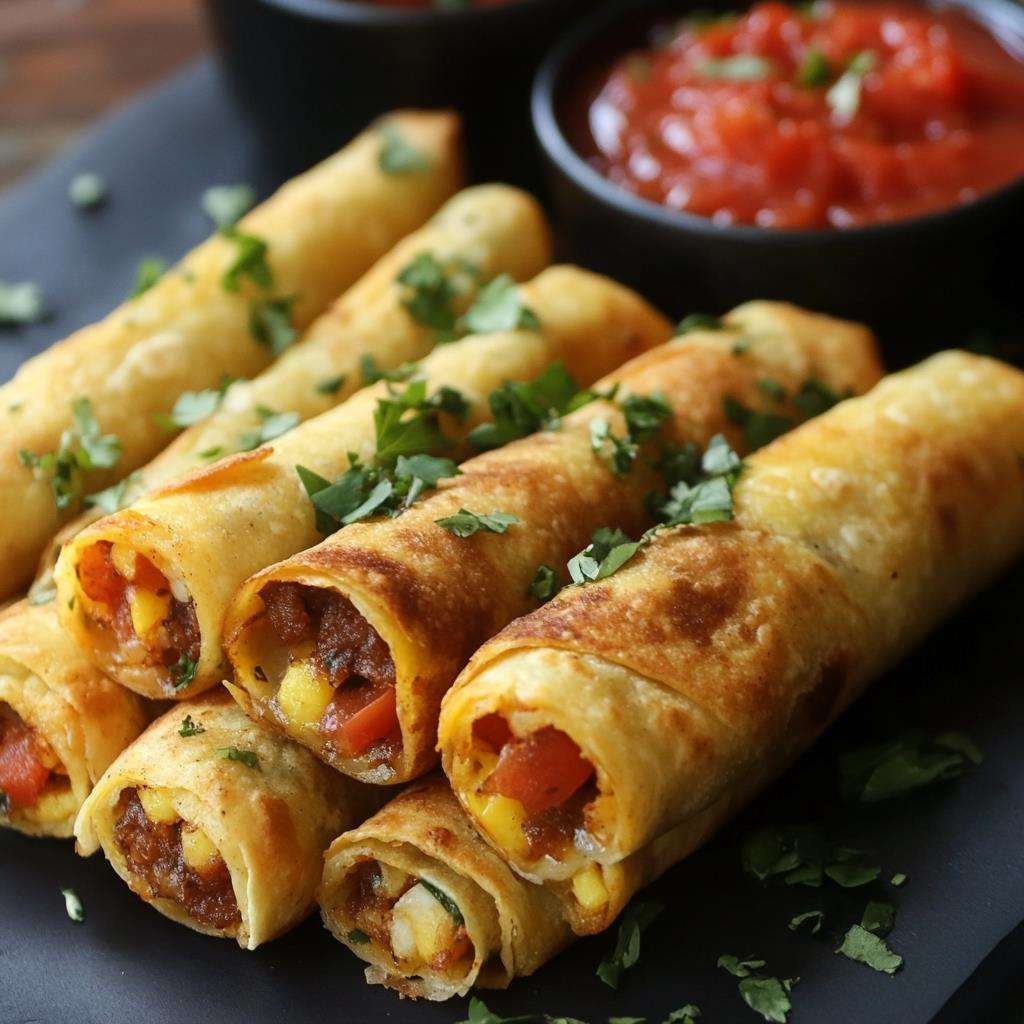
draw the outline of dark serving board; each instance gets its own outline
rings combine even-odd
[[[483,994],[491,1009],[505,1013],[547,1012],[597,1023],[618,1015],[645,1016],[655,1024],[684,1003],[698,1003],[708,1023],[758,1020],[740,1001],[734,979],[714,966],[720,953],[758,954],[779,977],[800,977],[793,991],[793,1024],[949,1024],[1019,1020],[1024,1002],[1024,842],[1024,639],[1019,620],[1024,601],[1024,566],[948,625],[714,843],[666,876],[653,891],[669,908],[645,936],[642,960],[614,993],[594,977],[594,969],[615,938],[611,934],[580,942],[530,979],[518,981],[508,993]],[[32,840],[0,834],[0,1024],[136,1024],[308,1022],[427,1024],[462,1020],[466,1003],[414,1004],[363,983],[361,965],[314,921],[252,954],[170,923],[131,895],[100,857],[80,861],[67,844]],[[0,279],[40,281],[54,313],[44,324],[0,335],[0,379],[7,378],[22,359],[109,309],[131,288],[137,260],[152,253],[174,259],[208,231],[197,202],[208,184],[247,180],[266,191],[271,184],[258,153],[236,119],[213,66],[203,62],[105,123],[72,153],[0,201]],[[968,731],[987,753],[983,765],[968,776],[868,813],[853,814],[838,801],[833,757],[846,744],[890,735],[909,726]],[[882,864],[885,878],[900,870],[910,879],[899,891],[880,885],[835,896],[808,889],[762,889],[741,874],[738,845],[750,827],[820,821]],[[890,944],[906,961],[893,979],[831,953],[848,925],[858,920],[866,899],[887,889],[899,909]],[[113,190],[109,206],[89,215],[74,210],[66,200],[67,181],[80,169],[102,172]],[[821,906],[829,914],[822,936],[793,935],[785,927],[793,914]],[[75,925],[66,917],[60,888],[72,886],[85,903],[86,922]]]

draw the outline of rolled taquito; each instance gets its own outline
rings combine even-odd
[[[287,184],[228,231],[214,235],[142,293],[130,298],[101,322],[88,326],[24,364],[13,379],[0,388],[0,505],[6,513],[0,526],[0,597],[16,591],[29,577],[49,536],[84,495],[104,487],[150,460],[168,441],[167,431],[155,420],[182,391],[217,387],[224,378],[251,377],[270,363],[274,354],[268,324],[301,331],[398,239],[419,226],[459,187],[461,176],[457,118],[452,113],[397,113],[362,134],[336,155]],[[423,156],[416,173],[399,173],[381,156],[396,134]]]
[[[522,875],[547,885],[560,896],[577,932],[605,928],[639,886],[699,845],[732,812],[794,759],[867,687],[957,607],[1024,552],[1024,374],[994,360],[951,351],[883,381],[866,396],[846,402],[749,457],[734,489],[732,522],[667,529],[610,578],[565,590],[544,607],[510,625],[478,651],[446,699],[439,728],[443,762],[456,793],[480,829]]]
[[[429,258],[451,288],[451,313],[462,313],[486,283],[503,273],[520,282],[538,274],[550,261],[550,237],[544,215],[536,201],[522,191],[500,184],[467,188],[446,203],[428,223],[399,242],[307,329],[303,337],[254,380],[232,383],[218,403],[213,392],[205,397],[214,401],[209,415],[184,431],[154,459],[119,486],[118,503],[123,508],[163,482],[254,445],[270,415],[280,422],[300,423],[339,404],[362,386],[361,362],[370,359],[378,371],[388,371],[426,355],[437,340],[437,329],[415,316],[409,305],[417,293],[403,281],[417,259]],[[70,520],[47,545],[32,590],[34,594],[52,587],[52,570],[63,544],[105,513],[98,504]]]
[[[433,775],[408,787],[365,823],[337,838],[327,850],[318,898],[324,922],[336,938],[367,962],[367,981],[383,984],[407,996],[441,1000],[466,993],[471,987],[504,988],[515,978],[531,974],[570,941],[571,933],[552,894],[519,878],[476,833],[442,776]]]
[[[303,749],[248,718],[222,689],[172,709],[158,719],[110,765],[83,805],[74,827],[79,852],[87,857],[101,848],[114,869],[136,894],[171,919],[207,934],[232,938],[250,950],[297,925],[313,907],[325,849],[339,832],[358,823],[380,800],[372,791],[330,771]]]
[[[47,608],[23,602],[0,613],[0,823],[28,834],[61,838],[70,837],[77,812],[100,776],[119,753],[143,730],[146,720],[140,698],[107,679],[78,650]]]
[[[457,388],[466,414],[460,422],[447,413],[442,417],[447,435],[454,441],[491,414],[486,396],[506,380],[532,379],[559,359],[581,380],[589,382],[629,356],[663,340],[670,328],[664,319],[635,294],[602,277],[569,267],[551,268],[518,291],[540,326],[471,337],[437,348],[413,370],[415,381],[396,386],[382,381],[268,444],[166,484],[128,508],[89,527],[65,546],[57,565],[58,607],[66,626],[94,662],[120,683],[148,696],[182,698],[208,688],[223,679],[222,620],[233,591],[251,574],[320,540],[315,512],[296,469],[298,465],[328,479],[340,475],[350,466],[350,453],[366,462],[375,456],[375,415],[391,393],[414,386],[433,396]]]
[[[758,382],[767,379],[792,394],[809,378],[840,392],[866,390],[880,375],[873,339],[866,329],[777,304],[754,303],[734,311],[724,329],[689,334],[639,357],[604,378],[594,390],[604,393],[617,386],[615,401],[600,398],[565,416],[557,429],[541,432],[465,462],[460,473],[396,519],[354,523],[320,544],[248,580],[231,605],[226,628],[238,699],[279,723],[336,768],[365,781],[396,782],[414,778],[436,763],[436,728],[441,699],[476,648],[514,618],[537,607],[530,586],[540,565],[559,566],[586,545],[594,529],[609,525],[636,535],[651,523],[647,499],[663,479],[645,453],[623,474],[595,449],[593,425],[601,422],[622,438],[630,396],[640,399],[659,393],[665,419],[660,440],[664,446],[703,445],[722,432],[742,451],[745,433],[728,417],[724,398],[757,405],[762,399]],[[514,518],[506,531],[460,536],[442,524],[462,510],[484,515],[499,511]]]

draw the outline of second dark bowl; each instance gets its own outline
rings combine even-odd
[[[693,310],[719,312],[750,298],[785,299],[826,313],[863,320],[882,334],[891,361],[898,364],[939,348],[964,344],[974,328],[996,324],[1018,330],[1024,319],[1024,308],[1012,246],[1024,223],[1024,180],[963,206],[917,218],[856,229],[784,231],[748,226],[719,226],[702,217],[672,210],[634,196],[604,178],[575,151],[564,130],[573,86],[597,64],[640,44],[652,23],[693,10],[693,3],[614,0],[570,34],[544,62],[535,80],[532,99],[534,125],[548,164],[551,189],[568,250],[566,255],[634,286],[677,316]],[[1016,25],[1024,38],[1024,10],[1008,0],[983,0],[971,4],[972,14],[992,12]],[[718,0],[709,5],[720,10],[735,10],[738,4]]]

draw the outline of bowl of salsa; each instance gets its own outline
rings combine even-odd
[[[547,60],[534,85],[534,119],[574,251],[608,253],[600,239],[618,240],[603,269],[633,277],[642,272],[658,278],[653,290],[674,309],[702,301],[719,309],[753,295],[786,298],[898,328],[932,323],[948,330],[999,299],[998,278],[1006,274],[1011,230],[1020,227],[1024,198],[1024,10],[1007,0],[936,5],[828,0],[796,5],[767,0],[742,9],[695,10],[685,4],[641,3],[614,3],[576,32]],[[946,334],[934,344],[956,342]]]

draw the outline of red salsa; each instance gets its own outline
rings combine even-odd
[[[652,201],[728,223],[780,228],[849,227],[904,218],[956,206],[1024,175],[1024,64],[1006,51],[994,37],[964,15],[908,5],[821,3],[799,8],[766,1],[744,15],[689,21],[657,33],[655,45],[619,58],[576,103],[575,143],[601,172],[618,185]]]

